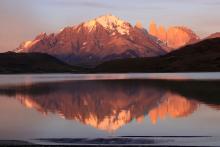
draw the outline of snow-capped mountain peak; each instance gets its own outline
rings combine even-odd
[[[118,59],[126,58],[143,57],[150,57],[162,55],[166,53],[164,50],[142,26],[141,23],[137,23],[137,25],[133,27],[130,23],[126,22],[115,16],[107,14],[107,15],[101,16],[83,23],[69,27],[66,27],[57,33],[48,34],[44,33],[39,34],[34,40],[25,42],[20,45],[16,50],[18,52],[37,52],[46,53],[54,56],[70,64],[76,65],[87,66],[95,66],[100,63],[111,60]]]
[[[113,15],[109,14],[105,15],[104,15],[96,18],[92,20],[90,20],[84,23],[84,26],[88,28],[90,32],[91,30],[92,32],[92,29],[96,28],[97,23],[99,24],[107,30],[113,32],[113,31],[117,31],[119,33],[123,35],[127,34],[128,36],[129,32],[129,28],[132,27],[128,22],[124,21],[121,19]]]

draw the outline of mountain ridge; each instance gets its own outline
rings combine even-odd
[[[50,34],[48,35],[45,33],[38,35],[34,40],[25,42],[20,45],[17,49],[17,52],[38,52],[47,53],[56,57],[70,64],[75,65],[91,65],[103,62],[104,61],[121,58],[147,57],[158,56],[165,54],[166,52],[163,48],[152,36],[148,34],[147,30],[138,26],[133,27],[130,23],[126,22],[115,16],[111,15],[105,15],[71,27],[67,27],[63,29],[57,34]]]
[[[189,45],[165,55],[160,57],[143,58],[131,59],[125,59],[117,60],[106,62],[97,66],[94,70],[94,72],[120,73],[135,72],[202,72],[207,71],[211,72],[216,71],[220,71],[220,38],[213,38],[215,39],[210,39],[202,40],[201,42]]]
[[[171,26],[167,28],[161,25],[157,25],[154,21],[151,21],[149,27],[149,35],[150,33],[153,37],[154,36],[164,43],[169,48],[165,49],[169,52],[173,51],[174,50],[178,49],[186,45],[192,44],[197,42],[200,41],[200,38],[189,28],[185,26]]]

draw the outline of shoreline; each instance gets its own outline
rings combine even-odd
[[[209,136],[140,136],[142,137],[136,136],[132,137],[128,137],[98,138],[51,138],[33,139],[32,141],[14,140],[0,140],[0,146],[8,146],[8,145],[12,146],[19,145],[49,145],[62,145],[81,146],[132,146],[173,146],[177,145],[186,146],[204,146],[211,145],[215,146],[220,144],[219,137]]]

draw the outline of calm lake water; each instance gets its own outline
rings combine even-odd
[[[220,145],[220,73],[203,73],[155,74],[92,74],[86,75],[78,74],[74,75],[68,74],[17,75],[0,75],[0,140],[28,140],[36,143],[40,143],[49,141],[54,142],[58,142],[57,138],[63,138],[60,143],[64,143],[66,138],[74,144],[76,138],[86,138],[90,139],[101,138],[111,138],[142,139],[139,143],[143,143],[143,139],[147,138],[148,144],[164,144],[173,145],[177,144],[190,145]],[[157,79],[167,79],[165,80],[155,80]],[[35,140],[37,139],[46,139],[44,140]]]

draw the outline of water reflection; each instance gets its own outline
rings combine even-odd
[[[115,131],[133,120],[140,122],[146,117],[150,118],[152,124],[157,124],[158,119],[162,120],[168,117],[177,118],[190,116],[194,112],[195,112],[201,103],[205,103],[218,111],[220,107],[219,102],[219,82],[212,82],[166,81],[129,80],[115,80],[110,81],[79,81],[67,82],[47,83],[12,86],[0,86],[0,95],[6,95],[15,98],[23,104],[24,106],[38,111],[45,115],[51,112],[69,120],[74,120],[84,124],[89,125],[98,129],[110,132]]]

